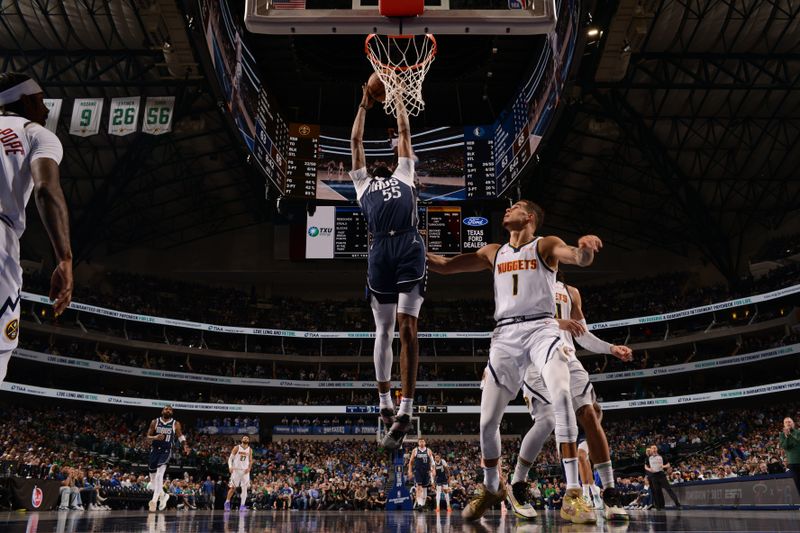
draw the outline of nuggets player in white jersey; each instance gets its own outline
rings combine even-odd
[[[26,227],[26,204],[34,192],[38,210],[55,252],[57,264],[51,278],[50,299],[54,301],[54,313],[59,316],[71,302],[73,285],[72,266],[72,253],[69,238],[68,210],[60,184],[59,166],[63,153],[59,138],[44,127],[49,112],[43,102],[43,92],[38,83],[23,73],[2,73],[0,77],[0,328],[0,383],[5,379],[11,354],[18,344],[22,276],[19,241]]]
[[[417,334],[419,313],[424,299],[427,273],[424,241],[418,231],[417,193],[414,181],[415,167],[409,120],[404,105],[397,105],[398,142],[397,146],[398,160],[394,169],[378,165],[368,173],[363,143],[363,137],[366,111],[374,105],[365,85],[362,99],[351,132],[352,168],[350,173],[370,234],[367,280],[368,293],[376,327],[376,333],[373,353],[381,419],[389,429],[382,442],[383,447],[390,450],[398,449],[411,426],[412,405],[415,391],[419,356],[419,350]],[[393,356],[392,345],[396,321],[399,327],[402,399],[396,417],[390,391]]]
[[[237,488],[241,488],[241,495],[239,511],[246,511],[246,506],[247,492],[250,485],[250,473],[252,466],[252,449],[249,445],[249,437],[245,435],[241,440],[241,444],[234,446],[229,457],[228,462],[229,471],[231,475],[229,485],[229,489],[223,510],[230,511],[231,503],[231,499]]]
[[[490,507],[506,498],[506,488],[499,475],[500,445],[499,427],[505,407],[515,398],[523,384],[524,374],[530,364],[536,365],[543,376],[554,407],[556,424],[556,438],[567,478],[567,490],[562,507],[564,513],[572,519],[582,519],[582,497],[578,478],[577,445],[578,428],[571,402],[569,362],[575,353],[561,338],[555,315],[554,289],[559,262],[588,267],[602,246],[601,240],[592,234],[579,238],[577,247],[567,245],[558,236],[535,237],[536,228],[541,226],[544,214],[542,208],[528,200],[520,200],[506,210],[502,224],[510,234],[509,242],[502,245],[490,244],[473,253],[448,258],[428,253],[429,264],[432,271],[444,274],[490,270],[494,273],[495,311],[496,327],[492,336],[489,360],[482,382],[480,440],[484,472],[484,490],[468,504],[463,513],[464,518],[471,520],[479,519]]]
[[[589,461],[589,454],[594,463],[604,488],[602,496],[604,516],[610,520],[627,520],[628,516],[616,491],[612,464],[607,440],[601,424],[602,412],[588,374],[580,361],[575,356],[569,362],[572,404],[578,422],[586,434],[586,439],[579,447],[579,468],[585,496],[594,482]],[[528,518],[535,513],[526,500],[528,484],[527,479],[530,468],[555,426],[555,415],[548,391],[537,368],[532,364],[526,371],[522,394],[535,423],[523,439],[514,474],[509,501],[516,514]],[[626,346],[610,344],[598,338],[589,331],[582,309],[581,295],[577,289],[558,281],[555,287],[554,296],[556,307],[556,317],[559,321],[562,339],[574,350],[574,341],[584,348],[594,353],[610,354],[624,361],[632,360],[632,350]]]
[[[173,408],[167,404],[162,410],[160,417],[151,421],[147,434],[147,438],[151,443],[151,448],[148,467],[153,493],[149,506],[149,512],[155,512],[157,507],[163,511],[166,507],[170,497],[169,493],[163,490],[165,472],[176,440],[183,444],[184,451],[188,456],[190,448],[182,429],[181,424],[173,418]]]

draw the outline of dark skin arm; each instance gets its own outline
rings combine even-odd
[[[54,309],[56,316],[60,315],[68,306],[71,301],[73,288],[72,253],[69,237],[69,229],[68,210],[60,183],[60,174],[58,165],[55,160],[45,157],[34,160],[31,164],[31,169],[34,185],[34,196],[40,216],[50,239],[57,261],[56,267],[51,277],[51,285],[49,298],[54,301]]]
[[[183,435],[181,423],[176,421],[175,424],[175,433],[177,438],[180,439]],[[191,450],[188,441],[184,441],[183,443],[184,453],[189,454]]]
[[[352,170],[357,170],[366,166],[365,152],[363,146],[363,139],[366,111],[372,107],[372,101],[368,94],[366,84],[362,86],[362,99],[359,105],[352,129],[351,136]]]

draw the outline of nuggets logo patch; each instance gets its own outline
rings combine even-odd
[[[5,327],[4,330],[5,335],[8,339],[13,341],[17,339],[18,334],[19,330],[19,321],[15,318],[8,323]]]

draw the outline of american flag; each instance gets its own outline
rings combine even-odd
[[[305,9],[305,0],[272,0],[273,8],[276,9]]]

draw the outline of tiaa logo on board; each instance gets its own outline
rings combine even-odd
[[[464,218],[463,223],[466,225],[474,227],[479,227],[487,225],[489,221],[486,217],[475,216],[473,217]]]

